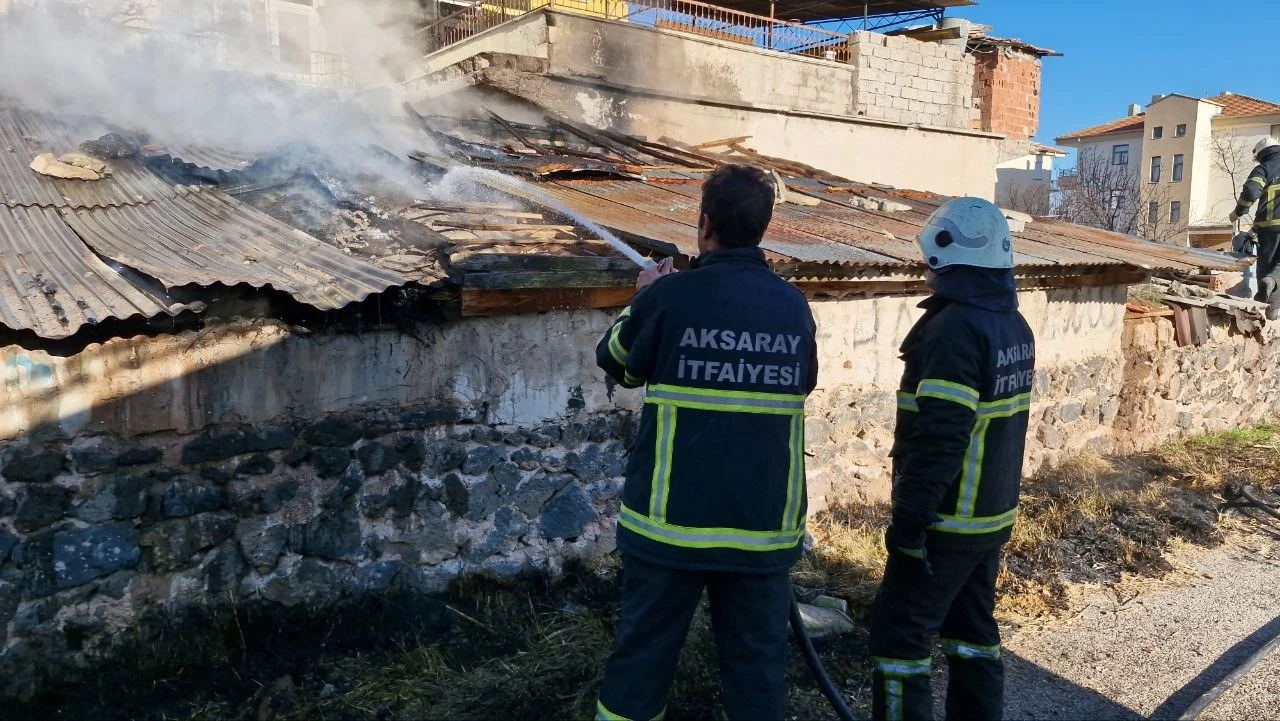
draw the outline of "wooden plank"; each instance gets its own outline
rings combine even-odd
[[[525,271],[469,273],[463,277],[463,288],[510,289],[593,288],[625,286],[634,288],[638,270],[606,270]]]
[[[640,166],[644,166],[644,161],[629,152],[626,147],[599,133],[576,124],[566,119],[547,116],[547,119],[552,126],[560,128],[586,141],[616,154],[627,162]]]
[[[505,254],[500,253],[476,253],[450,263],[451,268],[473,272],[516,270],[560,271],[571,270],[597,270],[630,271],[633,276],[639,271],[631,260],[620,256],[560,256]]]
[[[464,222],[438,222],[433,224],[443,228],[472,230],[477,231],[518,231],[548,233],[572,233],[576,230],[575,226],[570,225],[506,223],[478,222],[474,223]]]
[[[464,288],[461,295],[460,316],[470,317],[592,308],[617,308],[627,305],[634,295],[635,290],[633,286],[569,288],[515,289],[492,289]]]
[[[526,147],[540,155],[544,154],[540,148],[532,143],[503,118],[495,112],[487,107],[482,106],[482,109],[492,118],[506,129],[517,140]]]
[[[701,160],[695,157],[681,154],[676,149],[645,141],[638,138],[607,129],[604,133],[609,138],[664,161],[678,165],[685,168],[698,169],[709,167],[718,167],[719,164]]]
[[[946,28],[922,30],[910,30],[897,33],[893,33],[893,35],[903,36],[924,42],[937,42],[942,40],[961,39],[960,28],[956,27],[954,28]]]
[[[717,147],[734,145],[743,142],[752,138],[753,136],[747,135],[711,141],[690,146],[690,150],[698,151]]]

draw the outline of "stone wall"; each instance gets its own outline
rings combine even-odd
[[[856,113],[860,116],[893,122],[916,123],[929,126],[963,129],[972,128],[975,61],[973,56],[965,53],[964,47],[916,40],[905,36],[887,36],[861,30],[850,36],[850,64],[854,69],[853,88]]]
[[[522,427],[468,423],[430,407],[332,416],[315,422],[209,426],[197,435],[164,434],[134,441],[101,434],[42,444],[14,444],[4,450],[0,500],[0,614],[0,697],[34,693],[46,674],[103,656],[115,636],[149,610],[176,611],[221,602],[264,601],[286,607],[320,608],[350,597],[396,591],[439,592],[457,575],[479,571],[507,577],[528,568],[555,569],[566,559],[610,551],[620,478],[633,423],[631,413],[583,414],[569,422]]]
[[[463,573],[514,574],[612,550],[620,479],[643,393],[609,387],[593,364],[593,345],[614,313],[582,311],[466,321],[402,332],[300,336],[275,322],[217,328],[197,334],[116,340],[65,358],[9,348],[5,389],[18,417],[38,420],[0,449],[0,681],[0,694],[32,686],[40,673],[100,656],[113,636],[148,610],[174,611],[229,600],[321,608],[345,598],[388,592],[433,592]],[[821,374],[809,406],[806,441],[811,509],[847,498],[882,499],[887,493],[887,460],[901,366],[896,349],[920,313],[917,296],[813,302],[819,333]],[[1028,456],[1029,470],[1065,451],[1109,445],[1122,375],[1123,287],[1021,292],[1021,308],[1037,334],[1039,367]]]
[[[898,348],[920,313],[919,298],[903,297],[813,304],[819,329],[820,373],[818,388],[809,400],[806,436],[810,505],[814,510],[842,500],[882,500],[888,497],[889,459],[898,385],[902,370]],[[1125,287],[1111,286],[1068,290],[1020,292],[1020,308],[1037,338],[1037,372],[1024,470],[1031,473],[1064,454],[1085,450],[1106,451],[1112,446],[1112,425],[1118,412],[1124,364],[1119,352],[1124,325]]]
[[[1223,315],[1211,315],[1210,340],[1199,346],[1178,347],[1172,322],[1165,318],[1146,319],[1127,323],[1124,338],[1125,362],[1121,412],[1115,424],[1116,450],[1126,452],[1146,450],[1170,438],[1188,434],[1227,430],[1239,426],[1275,421],[1280,407],[1280,338],[1272,326],[1264,330],[1264,336],[1240,334]]]

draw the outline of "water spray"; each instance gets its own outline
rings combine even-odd
[[[493,170],[468,166],[459,166],[451,169],[444,175],[439,184],[444,190],[463,181],[467,181],[505,191],[546,206],[571,219],[577,224],[595,234],[624,256],[643,269],[655,265],[654,261],[644,257],[613,234],[588,219],[581,216],[557,200],[530,184],[508,175]]]

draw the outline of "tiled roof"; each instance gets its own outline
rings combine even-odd
[[[1122,132],[1128,132],[1141,129],[1145,121],[1145,114],[1138,115],[1115,120],[1058,137],[1054,142],[1062,142]]]
[[[1202,99],[1223,106],[1222,117],[1239,117],[1270,114],[1280,114],[1280,104],[1274,103],[1249,96],[1232,93],[1225,93]],[[1145,114],[1138,115],[1115,120],[1057,137],[1057,142],[1076,140],[1121,132],[1126,132],[1140,129],[1145,121]]]
[[[1222,94],[1205,99],[1221,105],[1224,107],[1223,116],[1232,117],[1280,113],[1280,105],[1267,101],[1244,95],[1233,94]]]

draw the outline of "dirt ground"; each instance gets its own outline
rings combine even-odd
[[[1275,583],[1280,567],[1280,540],[1261,532],[1233,535],[1225,545],[1211,549],[1182,549],[1170,558],[1178,568],[1167,579],[1145,583],[1143,588],[1099,590],[1082,599],[1083,605],[1069,618],[1019,630],[1007,639],[1008,671],[1005,719],[1177,719],[1187,707],[1280,629],[1280,597]],[[1280,711],[1280,688],[1275,683],[1280,667],[1280,652],[1274,653],[1205,712],[1203,719],[1274,719]]]

